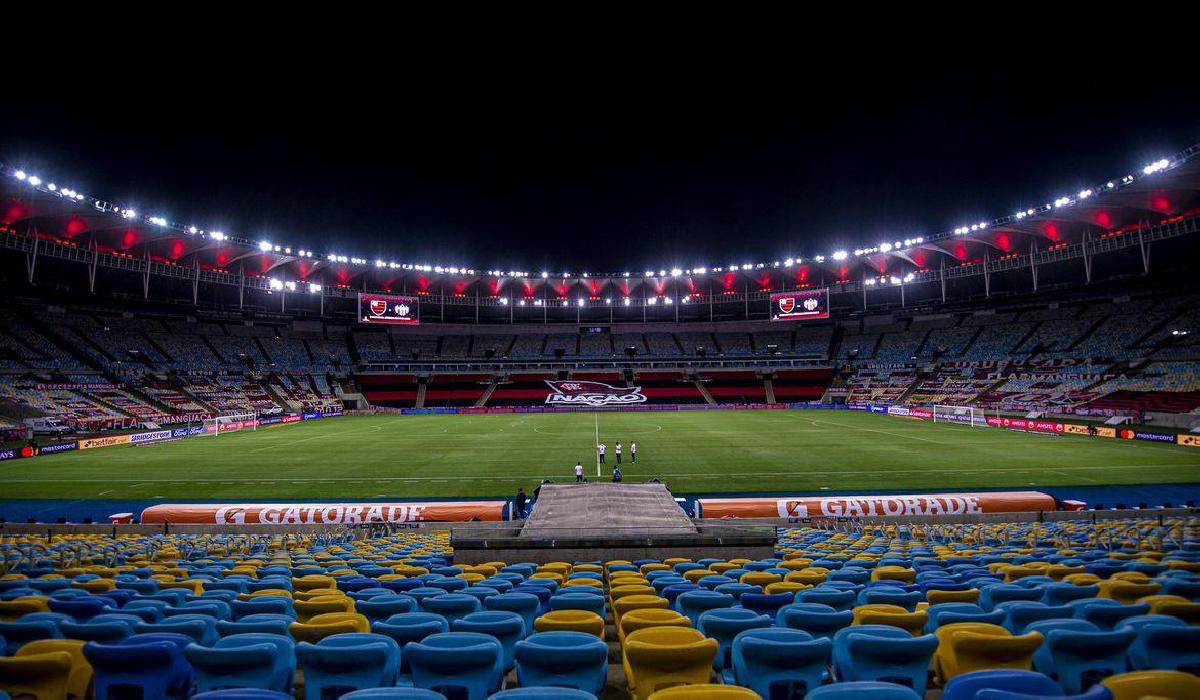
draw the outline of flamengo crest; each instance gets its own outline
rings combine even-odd
[[[604,383],[589,381],[558,381],[546,380],[547,385],[556,392],[548,395],[545,400],[546,405],[572,405],[595,406],[620,405],[646,402],[647,398],[641,392],[641,387],[615,387]]]

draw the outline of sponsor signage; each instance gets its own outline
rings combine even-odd
[[[369,293],[359,293],[358,297],[359,305],[359,321],[363,323],[399,325],[419,325],[418,301],[415,297],[399,296]]]
[[[890,415],[903,416],[909,416],[910,412],[907,407],[897,406],[889,406],[886,412]]]
[[[281,503],[259,504],[162,504],[146,508],[141,515],[141,522],[148,524],[166,523],[183,524],[289,525],[312,524],[352,525],[378,523],[401,523],[451,521],[499,521],[503,519],[504,501],[481,501],[477,502],[387,503]]]
[[[1177,435],[1177,443],[1180,445],[1196,447],[1200,447],[1200,436],[1184,434]]]
[[[995,492],[912,495],[883,495],[775,498],[698,499],[702,518],[796,518],[819,517],[871,517],[1028,512],[1055,510],[1054,497],[1044,493],[1030,491],[1026,492]]]
[[[1162,434],[1142,432],[1136,432],[1134,435],[1135,439],[1162,442],[1175,442],[1176,435],[1172,434]]]
[[[616,406],[643,403],[648,400],[641,392],[641,387],[628,387],[614,386],[600,382],[575,380],[565,381],[545,380],[546,384],[554,391],[545,398],[545,405],[564,406]]]
[[[770,317],[772,321],[781,321],[815,319],[825,319],[829,317],[829,306],[828,289],[776,293],[771,295],[771,313]]]
[[[1064,424],[1054,422],[1031,420],[1016,418],[1001,418],[991,417],[986,419],[987,425],[1006,428],[1016,430],[1024,430],[1036,432],[1056,433],[1060,433],[1064,432]]]
[[[40,446],[38,450],[38,455],[44,455],[70,451],[77,449],[77,443],[73,441],[69,442],[56,443]]]
[[[110,436],[79,440],[79,449],[84,450],[126,444],[130,443],[130,435],[116,435]]]
[[[173,437],[173,430],[163,430],[151,432],[134,434],[129,436],[129,442],[132,444],[141,444],[170,439]]]
[[[16,449],[10,448],[6,448],[4,449],[0,449],[0,461],[4,461],[9,460],[16,459],[20,457],[20,455]]]

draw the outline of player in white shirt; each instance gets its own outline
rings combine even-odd
[[[630,449],[631,463],[636,463],[637,447],[636,442],[632,442],[630,445]]]
[[[583,480],[583,467],[579,461],[575,466],[575,471],[576,483],[581,483]]]
[[[605,463],[606,446],[604,443],[600,443],[597,448],[598,452],[599,460],[601,464]]]
[[[619,441],[615,443],[615,450],[616,464],[619,465],[621,464],[621,459],[622,449],[621,444]]]

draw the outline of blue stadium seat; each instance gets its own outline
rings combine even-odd
[[[490,636],[464,632],[451,632],[432,635],[419,642],[412,642],[405,646],[405,654],[412,669],[413,686],[445,692],[450,691],[463,694],[469,700],[481,700],[499,688],[502,678],[503,651],[500,642]]]
[[[938,645],[938,638],[931,634],[915,637],[902,629],[886,625],[857,625],[840,630],[834,635],[832,658],[834,671],[839,681],[881,681],[897,683],[911,688],[920,695],[924,695],[931,658]]]
[[[592,693],[600,693],[604,686],[607,672],[608,658],[607,644],[589,633],[565,632],[538,632],[515,644],[515,654],[518,680],[521,686],[558,686],[577,689]]]
[[[788,693],[809,691],[819,686],[831,655],[832,642],[827,639],[818,639],[798,630],[779,628],[752,629],[741,632],[734,640],[731,655],[736,684],[747,687],[765,697],[773,697],[772,688],[789,688]]]

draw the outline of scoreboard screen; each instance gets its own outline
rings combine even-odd
[[[785,321],[829,318],[829,303],[828,288],[823,289],[779,293],[771,294],[771,303],[770,320],[775,321]]]
[[[418,308],[418,300],[412,297],[367,293],[359,293],[358,298],[359,307],[358,314],[360,322],[372,324],[413,325],[419,325]]]

